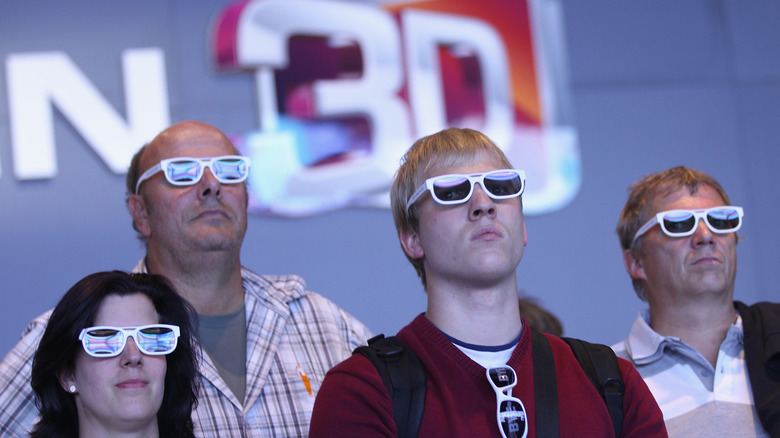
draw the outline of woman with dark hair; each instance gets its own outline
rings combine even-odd
[[[198,372],[197,363],[199,357],[194,343],[193,320],[195,312],[164,277],[150,274],[130,274],[120,271],[94,273],[79,281],[66,293],[53,311],[33,361],[31,385],[35,392],[40,418],[30,437],[142,436],[147,437],[193,437],[191,412],[197,403]]]

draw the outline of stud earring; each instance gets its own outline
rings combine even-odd
[[[75,393],[77,388],[76,387],[75,385],[71,385],[69,388],[69,390],[71,393]]]

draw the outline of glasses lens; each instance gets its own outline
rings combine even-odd
[[[165,354],[173,351],[176,345],[176,337],[174,331],[167,327],[148,327],[138,331],[137,342],[140,350],[148,354]]]
[[[739,214],[737,210],[732,208],[725,208],[708,211],[707,220],[712,227],[718,230],[731,230],[736,228],[739,226],[740,220]]]
[[[433,190],[436,197],[438,199],[445,202],[452,202],[466,199],[471,191],[471,183],[467,178],[460,176],[444,176],[446,177],[437,178],[433,183]]]
[[[124,337],[121,331],[110,329],[99,329],[87,331],[83,343],[88,354],[99,357],[102,356],[113,356],[124,347]]]
[[[663,226],[665,230],[672,234],[677,234],[689,232],[695,226],[696,220],[695,216],[691,212],[681,211],[671,211],[664,215],[663,220]]]
[[[508,438],[522,437],[526,428],[526,413],[518,401],[512,399],[508,399],[500,402],[499,406],[498,419],[504,434]]]
[[[199,180],[200,174],[202,172],[202,168],[200,162],[193,160],[181,160],[169,162],[165,171],[167,176],[170,181],[181,182],[190,182]]]
[[[507,367],[499,367],[497,368],[491,368],[489,371],[489,376],[493,384],[498,388],[507,388],[513,386],[515,382],[515,376],[514,372],[511,368]]]
[[[512,196],[521,192],[522,186],[522,181],[517,172],[511,171],[500,171],[491,173],[484,178],[484,188],[490,192],[493,196]]]
[[[217,179],[222,182],[235,181],[240,180],[246,177],[248,169],[245,160],[238,158],[224,158],[215,160],[212,169]]]

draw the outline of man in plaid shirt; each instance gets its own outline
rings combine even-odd
[[[322,296],[305,290],[304,280],[296,276],[261,276],[240,265],[240,252],[247,225],[247,190],[244,182],[248,173],[249,158],[238,156],[231,141],[213,126],[198,122],[187,121],[174,124],[141,149],[133,159],[127,176],[128,192],[127,204],[140,238],[146,243],[147,255],[136,266],[135,271],[166,275],[197,310],[199,321],[199,341],[203,349],[200,371],[202,376],[197,409],[193,413],[195,432],[198,437],[270,437],[307,436],[314,399],[326,372],[373,335],[366,326]],[[33,357],[49,316],[48,312],[31,321],[20,341],[6,356],[0,366],[0,437],[26,436],[39,415],[29,381]]]

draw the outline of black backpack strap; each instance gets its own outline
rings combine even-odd
[[[416,355],[395,336],[385,337],[381,334],[369,340],[367,346],[361,346],[354,350],[353,354],[361,354],[368,358],[377,369],[393,401],[394,417],[398,432],[398,438],[410,438],[417,437],[423,414],[426,390],[426,378],[424,368]]]
[[[611,418],[616,437],[620,437],[623,418],[623,400],[624,384],[616,355],[610,347],[598,344],[592,344],[575,338],[563,338],[570,346],[575,356],[593,384],[605,402]]]
[[[532,346],[533,368],[535,407],[536,438],[559,438],[559,410],[557,384],[557,380],[553,355],[549,342],[545,336],[532,328]]]

